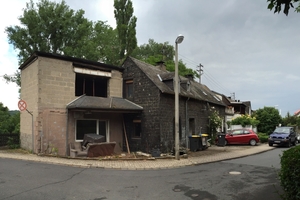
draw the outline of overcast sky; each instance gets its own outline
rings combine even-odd
[[[300,58],[299,54],[300,34],[300,14],[291,10],[288,17],[281,13],[275,14],[267,9],[267,2],[255,0],[228,0],[224,1],[216,0],[133,0],[134,14],[137,18],[137,39],[139,45],[147,43],[150,38],[160,43],[167,42],[174,45],[176,37],[180,34],[184,35],[184,40],[179,46],[179,57],[188,67],[195,69],[201,62],[204,72],[201,82],[213,90],[228,96],[234,95],[236,100],[251,101],[253,110],[269,106],[277,107],[283,116],[288,112],[293,113],[300,108],[300,92],[298,86],[300,82]],[[19,24],[18,17],[22,15],[22,9],[26,7],[26,0],[9,0],[0,7],[1,18],[0,23],[0,76],[7,74],[13,74],[18,68],[17,53],[9,43],[4,32],[5,27]],[[94,21],[106,21],[110,26],[115,27],[113,0],[91,0],[87,1],[77,0],[66,0],[67,4],[74,10],[83,9],[87,18]],[[0,101],[11,110],[18,109],[18,88],[12,83],[8,84],[0,77],[0,84],[1,92]]]

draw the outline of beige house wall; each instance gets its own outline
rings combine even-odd
[[[27,108],[32,114],[32,116],[26,111],[21,112],[20,136],[21,140],[21,147],[25,149],[33,151],[35,153],[40,153],[64,155],[68,155],[68,147],[70,143],[75,141],[75,114],[69,114],[66,108],[67,104],[75,99],[75,79],[76,75],[74,71],[72,62],[44,57],[39,56],[37,59],[21,70],[21,99],[25,100],[27,104]],[[123,142],[122,133],[122,125],[120,128],[120,123],[122,119],[120,114],[111,114],[113,115],[104,116],[109,122],[110,141],[117,141],[116,152],[121,152]],[[112,69],[111,77],[108,82],[108,97],[122,97],[122,73]],[[34,129],[34,142],[32,139],[32,118]]]
[[[27,105],[27,110],[32,114],[29,114],[26,110],[20,112],[20,130],[21,148],[23,148],[31,151],[36,152],[32,149],[35,148],[32,142],[33,140],[32,136],[33,132],[33,130],[35,131],[37,126],[36,121],[37,116],[38,118],[38,65],[39,61],[35,59],[35,61],[31,63],[28,67],[21,71],[21,96],[20,94],[21,99],[25,101]],[[34,132],[35,136],[38,132]],[[32,128],[32,121],[33,123],[33,129]]]

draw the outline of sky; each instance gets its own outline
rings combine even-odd
[[[267,1],[249,0],[228,0],[224,1],[216,0],[133,0],[134,14],[137,18],[137,25],[136,29],[138,45],[146,44],[150,38],[159,43],[168,42],[175,47],[175,41],[178,35],[184,35],[184,40],[178,47],[179,58],[185,63],[187,67],[196,70],[199,64],[203,65],[203,74],[201,78],[201,83],[206,85],[212,90],[227,96],[233,96],[236,100],[245,101],[251,101],[252,110],[256,110],[267,106],[276,108],[284,118],[288,111],[291,115],[300,108],[300,92],[298,86],[300,82],[300,58],[299,53],[300,35],[300,14],[291,10],[287,17],[283,13],[275,14],[267,9]],[[1,18],[0,23],[0,102],[11,110],[18,110],[18,89],[14,83],[7,84],[2,77],[4,74],[13,75],[18,68],[17,51],[9,43],[4,29],[8,26],[19,25],[18,17],[23,14],[22,9],[26,7],[26,0],[10,0],[0,7]],[[84,9],[85,17],[93,21],[106,21],[110,26],[115,27],[113,0],[91,0],[87,1],[77,0],[66,0],[67,5],[74,10]]]

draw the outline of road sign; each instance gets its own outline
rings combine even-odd
[[[25,101],[23,100],[19,100],[18,105],[19,110],[22,111],[26,110],[27,109],[27,105]]]

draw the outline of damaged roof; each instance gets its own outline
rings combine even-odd
[[[98,97],[82,95],[74,100],[68,104],[67,103],[67,108],[70,109],[92,109],[96,110],[117,111],[138,111],[138,112],[143,110],[143,107],[140,106],[126,99],[115,97],[103,98],[105,97]]]
[[[226,106],[207,86],[199,83],[193,80],[191,80],[185,77],[179,76],[180,82],[181,82],[180,87],[180,96],[191,98],[198,100],[200,100],[219,105]],[[165,71],[160,69],[159,68],[147,63],[141,61],[132,57],[129,57],[125,60],[124,65],[126,62],[126,60],[130,59],[135,65],[141,69],[158,88],[162,93],[171,94],[175,94],[173,88],[169,87],[165,82],[166,81],[173,81],[173,78],[175,74],[174,72]],[[184,84],[188,84],[189,82],[189,89],[186,88],[188,87],[184,87],[183,88]]]

